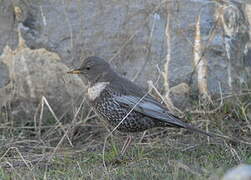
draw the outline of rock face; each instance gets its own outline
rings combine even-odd
[[[240,165],[229,170],[228,170],[222,179],[223,180],[250,180],[251,178],[251,165],[243,164]]]
[[[184,93],[187,101],[187,94],[197,92],[199,84],[197,66],[194,62],[194,51],[195,33],[199,34],[199,59],[202,55],[207,68],[205,72],[207,87],[209,94],[219,94],[221,89],[224,93],[239,89],[240,85],[244,86],[251,82],[248,80],[251,63],[241,63],[246,56],[249,39],[248,32],[250,32],[248,22],[251,18],[244,13],[251,6],[245,2],[232,1],[228,9],[228,4],[220,4],[216,1],[198,0],[175,1],[167,3],[158,0],[118,1],[111,0],[83,1],[75,1],[43,0],[39,1],[17,0],[1,0],[0,5],[0,52],[1,56],[0,63],[0,100],[1,104],[11,101],[23,102],[36,99],[36,102],[43,95],[49,99],[59,110],[64,102],[69,102],[69,98],[75,96],[83,84],[77,77],[73,77],[75,83],[63,82],[64,72],[69,68],[80,64],[79,57],[83,56],[96,55],[111,61],[112,65],[122,74],[135,81],[142,86],[147,87],[147,80],[157,81],[156,86],[164,95],[169,89],[176,89],[181,86],[189,90]],[[183,94],[169,91],[175,104],[181,105],[180,99]],[[22,48],[18,42],[18,31],[22,32],[19,38],[25,39],[25,44]],[[241,79],[241,83],[229,82],[230,73],[237,82]],[[195,32],[197,18],[200,17],[199,31]],[[163,79],[167,79],[167,86],[163,89]],[[238,54],[227,53],[238,50]],[[169,65],[167,69],[163,68],[165,64]],[[229,31],[234,24],[235,28]],[[250,62],[249,57],[245,62]],[[239,21],[240,17],[245,20]],[[236,24],[233,22],[241,22]]]
[[[21,36],[18,46],[15,50],[11,50],[8,45],[5,47],[1,56],[0,61],[6,66],[9,71],[9,81],[0,90],[1,106],[6,106],[10,101],[13,106],[11,111],[15,119],[22,119],[19,117],[25,117],[29,118],[33,117],[38,106],[43,96],[47,99],[55,112],[63,112],[67,110],[67,107],[70,107],[72,103],[84,90],[84,86],[80,78],[76,76],[69,77],[65,76],[66,72],[70,69],[62,63],[59,57],[56,53],[49,52],[45,49],[37,49],[33,50],[27,47]]]

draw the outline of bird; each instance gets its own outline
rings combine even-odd
[[[92,56],[84,59],[80,67],[70,71],[67,73],[73,74],[77,74],[82,77],[88,82],[86,95],[90,105],[91,105],[98,116],[105,120],[119,131],[129,134],[132,132],[140,132],[157,127],[173,127],[186,129],[212,137],[210,133],[204,131],[196,128],[180,119],[180,118],[171,113],[169,109],[162,104],[151,95],[144,89],[114,71],[110,64],[100,57]],[[131,136],[128,137],[120,153],[123,155],[131,142]]]

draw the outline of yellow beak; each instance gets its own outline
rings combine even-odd
[[[73,70],[66,73],[73,74],[80,74],[82,72],[79,70]]]

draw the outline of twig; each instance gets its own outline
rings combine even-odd
[[[73,145],[70,139],[67,134],[68,131],[66,132],[62,124],[59,120],[49,104],[47,100],[43,95],[42,97],[42,101],[44,101],[49,110],[54,118],[57,122],[59,127],[63,130],[64,134],[66,137],[71,146],[73,147]]]

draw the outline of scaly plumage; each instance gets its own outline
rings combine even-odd
[[[190,125],[182,121],[177,117],[170,113],[167,108],[156,100],[144,90],[132,82],[114,72],[108,63],[107,63],[102,59],[94,56],[92,57],[86,58],[80,68],[69,72],[70,73],[82,75],[88,82],[89,86],[87,95],[90,103],[98,114],[104,119],[108,121],[111,125],[115,127],[122,121],[117,130],[124,132],[139,132],[156,127],[164,127],[168,126],[189,129],[187,130],[198,132],[210,136],[210,134],[201,130],[197,129]]]

